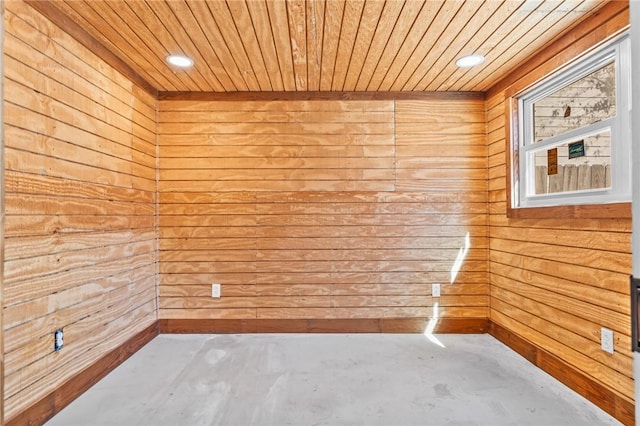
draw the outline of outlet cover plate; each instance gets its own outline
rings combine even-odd
[[[439,283],[435,283],[433,284],[432,285],[432,297],[440,297],[441,295],[441,287]]]
[[[609,329],[603,327],[601,330],[601,347],[603,351],[613,354],[614,352],[614,338],[613,331]]]
[[[211,296],[214,298],[220,298],[221,296],[221,285],[217,283],[213,283],[215,284],[212,284],[212,291]]]

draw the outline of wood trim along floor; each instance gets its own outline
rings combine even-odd
[[[580,371],[571,366],[549,352],[533,344],[494,322],[489,323],[489,334],[515,351],[532,363],[564,384],[626,425],[635,425],[635,405],[619,396]]]
[[[390,318],[388,319],[298,319],[268,320],[253,319],[237,320],[211,319],[207,320],[177,319],[160,319],[160,332],[169,334],[188,333],[217,333],[221,334],[238,333],[424,333],[430,320],[426,318]],[[441,319],[432,327],[432,333],[486,333],[488,329],[488,320],[483,318]]]
[[[396,319],[260,320],[191,320],[163,319],[154,323],[69,380],[59,388],[6,422],[5,426],[30,425],[40,425],[52,417],[132,355],[161,333],[338,333],[342,332],[357,333],[424,333],[428,319],[400,318]],[[635,408],[633,403],[626,400],[545,350],[536,346],[501,326],[483,318],[471,318],[469,319],[441,319],[434,329],[434,333],[488,333],[534,364],[626,425],[635,425]]]
[[[32,425],[41,425],[56,414],[140,349],[159,334],[159,325],[157,321],[132,337],[124,343],[107,354],[100,359],[71,378],[57,389],[44,397],[25,410],[19,413],[4,423],[5,426]]]

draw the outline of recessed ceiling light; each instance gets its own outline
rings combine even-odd
[[[480,64],[484,62],[485,58],[484,56],[477,54],[473,54],[469,55],[459,58],[456,62],[457,67],[465,68],[472,67]]]
[[[171,64],[172,65],[183,68],[191,67],[194,63],[192,59],[188,57],[181,55],[171,55],[166,58],[167,62]]]

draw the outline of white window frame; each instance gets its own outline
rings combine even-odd
[[[629,36],[625,34],[616,38],[593,52],[575,61],[570,65],[545,78],[523,93],[517,96],[518,139],[517,152],[512,153],[512,198],[512,208],[522,208],[629,202],[631,198],[631,123],[630,119],[631,103],[631,57]],[[534,139],[533,118],[533,107],[534,103],[603,67],[612,60],[615,62],[616,84],[616,116],[580,128],[567,131],[536,143]],[[606,188],[544,194],[535,195],[535,151],[550,149],[609,129],[611,133],[611,188]]]

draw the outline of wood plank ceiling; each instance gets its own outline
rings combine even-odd
[[[231,0],[200,1],[174,0],[134,1],[53,0],[52,4],[83,28],[160,92],[313,91],[485,91],[506,74],[563,31],[575,25],[604,4],[607,0],[486,0]],[[164,61],[169,54],[186,54],[195,61],[195,65],[186,71],[172,68]],[[455,65],[456,58],[474,53],[486,56],[485,64],[472,68],[462,69]]]

